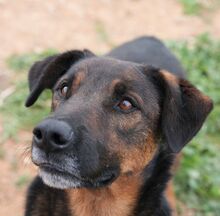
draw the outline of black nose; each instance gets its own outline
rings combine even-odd
[[[34,128],[33,133],[34,135],[33,140],[33,144],[37,145],[39,148],[43,149],[48,152],[52,151],[65,149],[69,147],[69,146],[72,142],[74,138],[74,133],[72,129],[66,122],[53,119],[46,119],[37,126]]]

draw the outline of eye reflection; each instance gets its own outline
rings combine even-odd
[[[124,111],[128,111],[134,108],[134,107],[131,102],[127,99],[125,99],[121,101],[120,102],[118,105],[118,106],[120,109],[120,110]]]
[[[61,95],[64,97],[66,97],[68,90],[68,86],[67,85],[63,85],[63,86],[60,90]]]

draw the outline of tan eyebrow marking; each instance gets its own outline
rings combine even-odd
[[[114,79],[111,83],[109,88],[110,92],[113,92],[116,85],[122,82],[121,81],[120,79]]]
[[[75,93],[79,87],[82,81],[85,77],[85,75],[84,71],[81,71],[77,73],[74,78],[72,82],[72,87],[71,85],[72,93]]]

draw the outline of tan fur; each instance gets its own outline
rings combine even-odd
[[[176,85],[176,88],[179,84],[178,85],[178,80],[176,76],[175,76],[169,72],[165,70],[161,70],[160,72],[162,73],[164,77],[170,85],[171,85],[175,87]]]
[[[136,127],[142,120],[142,116],[138,113],[136,113],[129,117],[127,116],[120,116],[120,120],[116,117],[112,119],[112,125],[118,124],[118,128],[122,130],[128,130]],[[117,145],[118,147],[118,144]]]
[[[115,155],[116,154],[120,160],[121,174],[112,184],[106,187],[94,189],[83,188],[77,189],[68,189],[66,190],[69,200],[72,215],[77,216],[132,216],[133,211],[139,195],[139,191],[142,186],[142,177],[141,175],[145,166],[151,161],[156,152],[157,148],[152,132],[149,131],[145,133],[146,140],[136,140],[135,144],[130,146],[115,133],[112,133],[112,130],[109,130],[109,139],[110,143],[108,144],[109,154]],[[141,116],[138,112],[129,117],[127,116],[121,117],[120,122],[119,122],[117,117],[111,119],[109,123],[114,128],[115,123],[118,124],[118,128],[124,131],[134,128],[142,121]],[[100,132],[95,128],[100,128],[97,121],[96,112],[91,107],[88,124],[90,124],[94,134]],[[74,93],[79,88],[81,80],[83,79],[83,73],[77,75],[72,85],[72,92]],[[115,78],[110,87],[110,91],[113,91],[114,87],[121,81]],[[141,139],[138,136],[137,139]]]
[[[73,80],[71,88],[72,90],[72,94],[74,94],[80,86],[80,85],[82,81],[85,77],[85,72],[83,71],[79,71],[76,75],[74,79]]]
[[[95,189],[76,189],[68,190],[67,193],[69,197],[71,206],[72,214],[78,216],[129,216],[133,209],[135,204],[136,199],[138,195],[138,190],[141,184],[141,179],[137,176],[121,176],[114,182],[113,182],[111,186],[105,188]]]
[[[177,215],[176,208],[176,201],[175,194],[173,186],[173,182],[170,180],[166,188],[165,195],[167,198],[168,204],[169,202],[170,207],[172,210],[172,216],[176,216]]]
[[[82,71],[79,71],[76,76],[73,80],[71,87],[72,93],[73,95],[76,92],[80,85],[80,84],[85,77],[85,73],[82,69]],[[52,100],[52,110],[54,110],[58,107],[59,107],[61,100],[60,102],[60,97],[55,94],[54,93]]]
[[[66,190],[70,201],[70,207],[73,215],[76,216],[130,216],[133,211],[135,205],[138,197],[139,190],[142,185],[142,181],[141,174],[143,169],[150,161],[153,157],[156,151],[156,145],[153,138],[150,135],[146,144],[142,146],[134,146],[129,148],[124,146],[120,150],[120,146],[117,150],[121,157],[121,174],[116,181],[115,181],[109,186],[104,188],[94,189],[76,189]]]
[[[135,174],[142,171],[147,164],[151,161],[155,153],[157,148],[153,138],[149,135],[147,139],[148,139],[146,144],[141,145],[134,148],[127,148],[122,151],[121,150],[121,155],[122,159],[121,166],[122,173],[131,172]]]
[[[111,94],[114,90],[116,85],[122,82],[121,81],[120,79],[114,79],[109,86],[109,92],[111,92]]]

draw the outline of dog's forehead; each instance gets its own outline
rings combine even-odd
[[[72,77],[74,78],[72,84],[77,90],[81,86],[83,90],[87,89],[90,92],[99,92],[100,94],[110,90],[112,92],[117,83],[122,83],[129,87],[129,89],[133,91],[142,96],[150,98],[156,95],[155,89],[151,81],[147,79],[145,74],[141,70],[141,65],[135,63],[123,61],[115,59],[104,57],[92,57],[80,61],[72,66],[67,73],[67,76],[71,78]]]
[[[102,79],[102,78],[106,80],[116,79],[117,78],[127,80],[140,80],[143,78],[143,74],[138,71],[138,69],[137,65],[130,62],[122,61],[115,59],[108,58],[104,57],[95,57],[91,58],[85,59],[79,62],[75,65],[70,68],[69,73],[72,74],[78,75],[83,73],[85,78],[89,77],[90,78],[94,78],[98,80]]]

